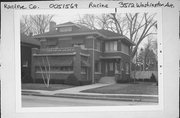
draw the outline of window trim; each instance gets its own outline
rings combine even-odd
[[[62,33],[68,32],[72,32],[73,28],[71,27],[62,27],[58,28],[58,31]]]

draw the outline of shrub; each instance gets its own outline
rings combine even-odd
[[[71,85],[79,86],[80,84],[80,83],[74,74],[69,75],[68,77],[64,82],[64,84]]]
[[[64,84],[64,81],[66,80],[62,79],[53,79],[49,82],[52,84]]]
[[[155,75],[154,76],[153,72],[150,78],[150,81],[153,82],[157,82]]]
[[[88,85],[92,83],[92,81],[88,80],[82,80],[81,82],[80,80],[80,85]]]
[[[43,80],[44,79],[38,79],[40,78],[36,79],[35,78],[35,83],[44,83]]]
[[[119,79],[121,80],[116,80],[117,83],[128,83],[130,81],[126,79],[127,80],[123,79]]]

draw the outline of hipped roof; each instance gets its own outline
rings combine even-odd
[[[63,23],[63,24],[56,25],[56,27],[74,26],[78,27],[76,26],[80,27],[79,28],[70,32],[60,32],[56,30],[50,31],[43,34],[35,35],[34,38],[46,38],[61,37],[71,36],[86,35],[96,35],[102,37],[104,38],[102,39],[109,40],[116,39],[120,39],[131,45],[135,45],[130,39],[123,35],[121,35],[117,33],[107,30],[99,29],[101,30],[92,30],[84,26],[75,24],[76,23],[68,22],[67,23]]]

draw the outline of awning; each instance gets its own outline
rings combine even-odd
[[[73,66],[73,61],[71,60],[66,59],[68,60],[61,60],[57,62],[51,62],[51,64],[49,65],[56,66]]]
[[[71,53],[53,53],[39,54],[33,54],[33,56],[38,56],[36,57],[40,56],[38,57],[49,56],[64,56],[68,55],[66,56],[71,55],[75,55],[77,53],[75,52]]]
[[[43,62],[42,60],[39,64],[37,62],[37,64],[43,66],[49,66],[47,65],[54,66],[61,66],[59,67],[64,66],[73,66],[73,60],[72,59],[68,59],[56,61],[52,60],[49,59],[49,64],[45,58]]]
[[[101,55],[100,59],[121,59],[121,56],[104,56],[102,57]]]

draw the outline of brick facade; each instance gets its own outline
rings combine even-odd
[[[42,78],[42,73],[50,73],[52,79],[61,79],[65,80],[70,74],[74,74],[80,81],[90,81],[94,83],[98,82],[101,77],[106,76],[116,76],[116,79],[123,79],[127,80],[130,76],[130,57],[127,52],[122,52],[122,45],[126,45],[126,50],[134,45],[133,43],[129,41],[126,37],[120,35],[109,31],[95,31],[88,29],[84,29],[72,23],[66,23],[66,25],[57,25],[56,30],[52,30],[44,34],[34,36],[34,38],[39,39],[41,43],[41,49],[32,49],[32,69],[31,73],[34,80]],[[73,27],[71,31],[63,32],[59,32],[58,29],[63,27]]]

